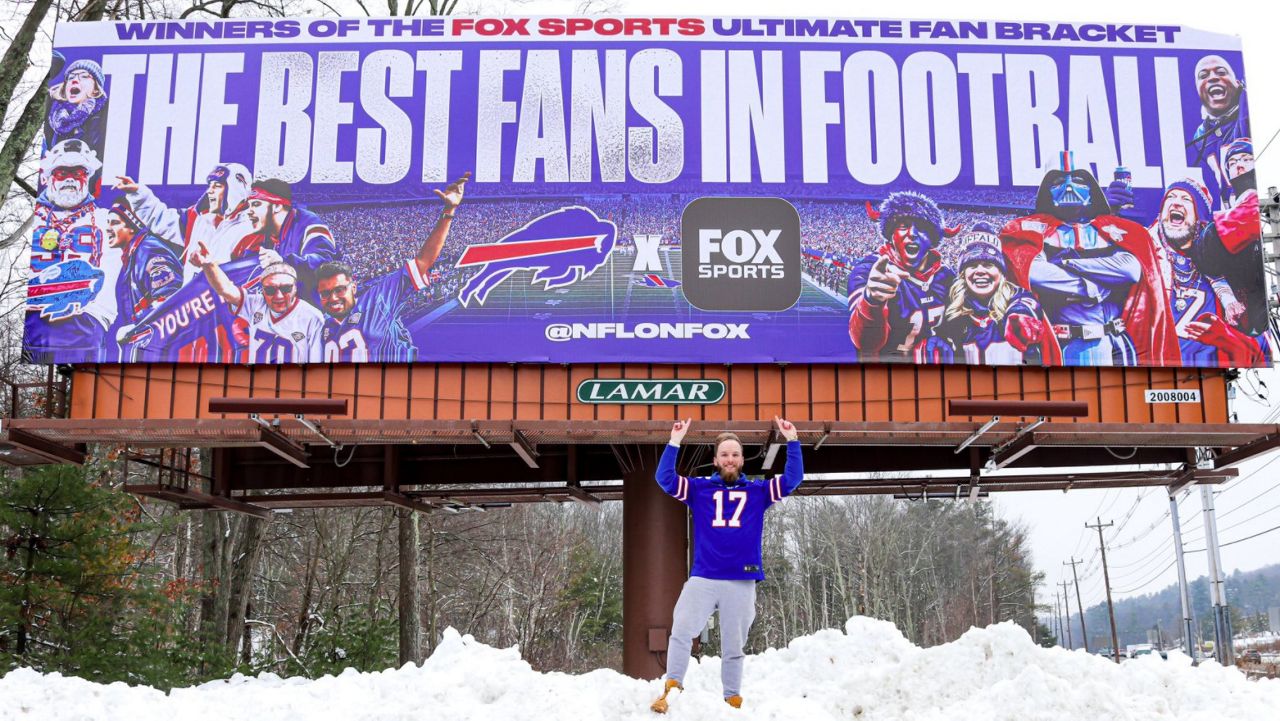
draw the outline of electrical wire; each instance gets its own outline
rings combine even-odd
[[[1238,539],[1228,542],[1219,544],[1219,548],[1230,546],[1246,541],[1280,530],[1280,526],[1276,526],[1260,532]],[[1186,550],[1184,553],[1195,553],[1206,552],[1205,548]]]
[[[1280,128],[1278,128],[1276,132],[1270,138],[1255,158],[1255,160],[1260,159],[1276,138],[1280,133]]]
[[[1141,589],[1160,579],[1163,575],[1166,572],[1174,566],[1176,562],[1176,557],[1175,560],[1165,567],[1159,572],[1141,584],[1129,589],[1117,590],[1113,590],[1113,594],[1128,594]]]

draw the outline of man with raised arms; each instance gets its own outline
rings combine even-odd
[[[756,584],[764,579],[762,564],[762,536],[765,510],[795,491],[803,479],[803,460],[797,431],[793,424],[775,416],[777,430],[787,442],[787,457],[784,474],[766,479],[749,479],[743,476],[744,459],[742,443],[734,433],[722,433],[715,439],[714,473],[708,477],[687,477],[677,474],[676,463],[680,445],[692,420],[677,421],[672,427],[670,438],[659,463],[656,480],[664,491],[689,507],[692,516],[694,545],[693,566],[674,609],[671,633],[667,650],[667,672],[662,695],[650,705],[653,712],[666,713],[672,690],[680,690],[689,662],[693,637],[702,631],[713,611],[720,611],[723,697],[731,707],[742,707],[741,684],[745,642],[755,615]]]

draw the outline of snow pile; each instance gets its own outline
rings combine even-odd
[[[743,710],[734,710],[721,701],[719,658],[706,658],[691,665],[684,694],[674,694],[669,719],[696,719],[991,720],[1082,719],[1270,719],[1280,705],[1280,681],[1247,681],[1242,674],[1211,662],[1194,669],[1186,657],[1172,652],[1166,662],[1154,654],[1117,665],[1094,655],[1037,647],[1022,629],[1009,623],[970,631],[954,643],[922,650],[909,642],[889,623],[855,617],[840,631],[828,630],[794,640],[786,649],[771,649],[746,660]],[[0,719],[175,721],[198,718],[264,721],[300,719],[502,719],[506,720],[655,719],[647,706],[659,691],[659,681],[637,681],[605,669],[578,676],[534,672],[515,649],[494,649],[449,629],[437,651],[422,665],[371,673],[348,672],[315,680],[239,676],[165,694],[150,688],[98,683],[19,669],[0,679]]]

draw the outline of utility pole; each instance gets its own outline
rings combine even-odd
[[[1072,557],[1070,562],[1064,562],[1064,565],[1071,565],[1073,574],[1073,584],[1075,588],[1077,597],[1077,605],[1080,616],[1080,622],[1083,647],[1087,654],[1089,652],[1088,639],[1085,618],[1085,613],[1082,604],[1080,590],[1076,568],[1078,564],[1083,563],[1083,559],[1077,560]]]
[[[1169,498],[1170,504],[1170,513],[1173,529],[1173,538],[1181,603],[1183,644],[1184,650],[1194,663],[1196,658],[1193,628],[1194,622],[1189,595],[1179,514],[1178,504],[1175,496],[1171,494]]]
[[[1058,583],[1063,589],[1062,593],[1066,612],[1065,616],[1068,642],[1068,648],[1074,650],[1074,643],[1071,628],[1070,620],[1069,597],[1067,590],[1068,584],[1066,581]]]
[[[1063,633],[1061,609],[1061,602],[1057,591],[1055,588],[1055,618],[1057,626],[1057,645],[1062,648]]]
[[[1114,522],[1102,524],[1099,517],[1094,525],[1086,523],[1084,527],[1096,529],[1098,533],[1104,576],[1104,587],[1105,585],[1112,642],[1112,649],[1114,661],[1118,664],[1120,660],[1118,644],[1118,637],[1116,628],[1107,561],[1106,556],[1105,542],[1103,536],[1103,528],[1113,526]]]
[[[1231,629],[1223,576],[1213,494],[1212,488],[1208,486],[1201,486],[1201,494],[1203,509],[1206,546],[1209,565],[1211,598],[1213,603],[1215,638],[1215,656],[1219,663],[1225,666],[1234,665],[1233,633]]]

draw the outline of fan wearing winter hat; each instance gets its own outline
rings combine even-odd
[[[1008,280],[1006,262],[999,244],[998,229],[983,220],[975,224],[966,237],[959,263],[959,275],[951,286],[943,318],[935,336],[927,342],[927,360],[938,362],[953,362],[958,354],[963,363],[989,365],[1017,365],[1027,363],[1060,363],[1060,355],[1055,336],[1046,330],[1047,322],[1042,308],[1034,295]]]
[[[958,233],[961,228],[946,228],[941,210],[931,198],[912,190],[890,194],[876,210],[867,205],[868,215],[877,222],[885,242],[876,253],[865,256],[855,264],[848,281],[850,317],[849,334],[859,358],[865,360],[892,356],[923,359],[926,342],[942,314],[955,273],[944,265],[937,247],[942,240]]]
[[[1200,367],[1253,366],[1260,359],[1262,351],[1256,340],[1237,329],[1246,312],[1245,304],[1240,302],[1226,279],[1202,272],[1203,245],[1206,230],[1212,223],[1210,193],[1203,184],[1193,178],[1184,178],[1169,185],[1164,195],[1159,216],[1149,230],[1156,242],[1158,266],[1170,295],[1169,302],[1176,331],[1183,365]]]
[[[66,65],[61,81],[49,87],[50,104],[45,127],[45,147],[51,147],[67,139],[80,139],[91,147],[100,158],[103,154],[108,101],[105,89],[105,78],[101,66],[93,60],[81,59]]]

